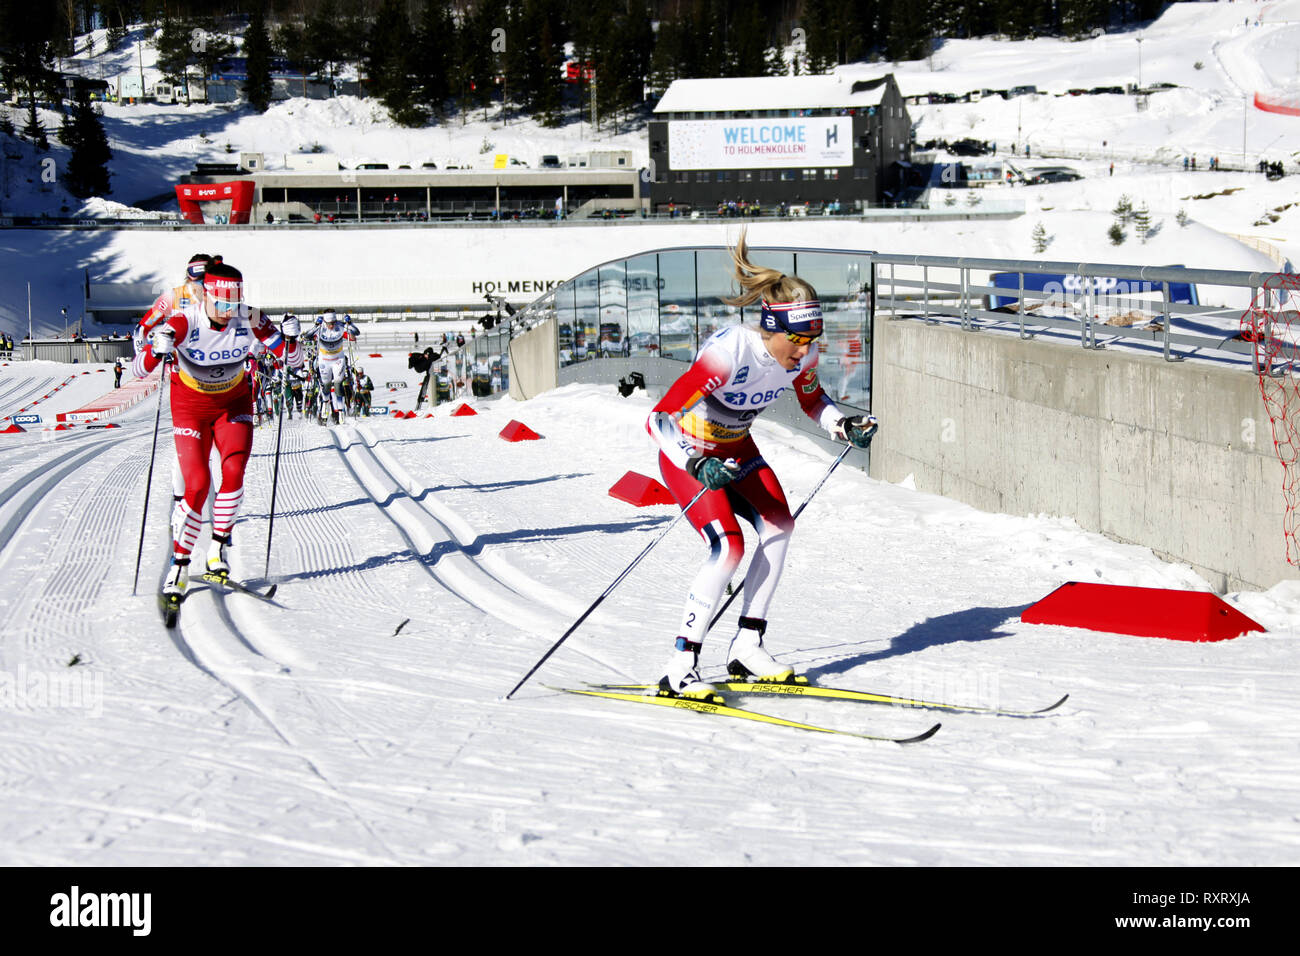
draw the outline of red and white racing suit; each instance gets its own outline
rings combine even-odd
[[[647,428],[660,448],[659,463],[665,484],[683,508],[704,487],[684,469],[694,450],[705,456],[736,459],[740,465],[740,474],[723,488],[707,492],[687,513],[687,518],[710,546],[709,556],[691,583],[678,635],[702,643],[719,598],[745,553],[738,516],[755,527],[759,541],[744,585],[742,616],[764,618],[780,577],[794,523],[783,490],[748,432],[755,417],[791,388],[805,413],[829,432],[843,414],[825,394],[817,378],[818,351],[815,344],[793,370],[786,370],[767,350],[759,330],[734,325],[716,332],[706,341],[690,368],[669,388],[648,419]]]
[[[209,454],[215,444],[221,464],[221,480],[212,511],[213,535],[229,535],[243,495],[243,481],[253,437],[253,396],[245,370],[245,359],[257,341],[296,368],[303,362],[298,343],[287,343],[272,322],[260,311],[241,304],[224,327],[209,321],[201,302],[191,302],[164,319],[175,335],[175,361],[171,373],[171,405],[174,441],[184,481],[183,520],[174,524],[176,557],[186,557],[192,552],[202,525],[202,513],[210,489]],[[137,354],[132,368],[140,378],[154,370],[161,360],[149,344]]]
[[[133,335],[137,353],[144,348],[153,329],[175,312],[184,310],[203,300],[203,286],[187,279],[184,283],[161,293],[137,325]]]

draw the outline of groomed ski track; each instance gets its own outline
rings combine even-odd
[[[648,404],[573,386],[529,403],[483,402],[476,417],[352,423],[328,429],[296,419],[284,422],[270,576],[280,586],[272,604],[194,581],[175,632],[163,629],[154,596],[167,558],[165,522],[171,499],[169,422],[164,411],[139,593],[130,595],[154,403],[141,403],[112,431],[71,430],[52,441],[19,435],[25,451],[0,456],[1,673],[81,682],[81,705],[18,692],[0,727],[0,860],[19,865],[674,863],[688,857],[720,864],[840,863],[1071,864],[1282,862],[1300,841],[1287,807],[1297,774],[1293,705],[1284,674],[1298,662],[1285,633],[1211,645],[1179,645],[1018,624],[1018,611],[1068,575],[1191,587],[1191,573],[1048,519],[993,518],[840,470],[803,515],[771,625],[775,649],[818,680],[885,692],[1018,706],[1070,690],[1062,711],[1031,722],[951,713],[937,737],[908,748],[559,695],[541,685],[648,679],[661,663],[701,547],[690,529],[678,527],[512,702],[502,696],[674,513],[670,508],[632,509],[604,493],[627,468],[654,473],[642,425]],[[255,584],[263,579],[276,429],[258,428],[232,557],[235,576]],[[913,734],[927,715],[826,702],[765,699],[750,706],[806,722],[886,734]],[[768,427],[758,437],[796,504],[830,460],[781,428]],[[511,417],[535,427],[543,440],[509,445],[496,434]],[[1282,599],[1254,594],[1248,612],[1287,625]],[[715,668],[733,622],[733,610],[706,649],[706,666]]]

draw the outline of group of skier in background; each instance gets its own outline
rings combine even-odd
[[[374,383],[360,366],[353,365],[346,356],[322,360],[315,343],[321,328],[328,326],[328,321],[321,317],[317,328],[304,333],[305,362],[298,368],[291,368],[266,351],[248,360],[250,380],[254,395],[254,410],[256,425],[277,421],[282,414],[291,421],[295,414],[322,424],[339,422],[346,417],[369,417]],[[346,316],[337,322],[343,326],[347,336],[352,339],[355,327]],[[322,361],[328,370],[328,377],[322,373]]]

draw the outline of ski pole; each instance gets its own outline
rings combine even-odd
[[[275,453],[273,461],[273,478],[270,507],[266,557],[264,572],[264,577],[269,577],[269,564],[271,552],[276,497],[278,485],[278,469],[280,457],[282,431],[284,416],[284,408],[285,402],[281,401],[277,427],[277,436]]]
[[[596,608],[627,576],[648,553],[663,540],[676,524],[697,501],[707,492],[708,488],[704,486],[695,496],[655,539],[632,561],[590,606],[549,649],[504,698],[509,700],[588,617]]]
[[[824,475],[813,488],[792,516],[792,520],[797,519],[804,509],[828,479],[830,475],[855,446],[847,443],[838,456],[832,463]],[[717,612],[709,624],[709,631],[715,626],[737,596],[744,588],[745,579],[743,577],[740,584],[736,586],[723,605]]]
[[[152,478],[154,468],[164,391],[167,383],[167,359],[162,362],[159,385],[159,395],[154,426],[150,460],[147,475],[144,507],[142,513],[141,527],[133,583],[132,595],[136,595],[138,584],[138,578],[141,564]]]

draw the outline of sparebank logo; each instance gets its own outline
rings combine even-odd
[[[68,893],[56,893],[51,898],[50,925],[56,927],[118,927],[130,927],[134,936],[148,936],[151,931],[151,893],[82,893],[77,885],[73,885]]]

